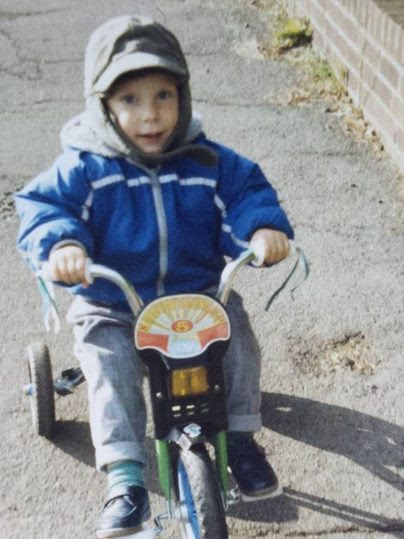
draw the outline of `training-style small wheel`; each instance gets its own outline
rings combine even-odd
[[[28,365],[30,384],[30,390],[29,395],[32,418],[34,429],[36,434],[47,438],[51,437],[54,428],[55,420],[55,406],[54,393],[51,362],[48,348],[43,342],[34,342],[27,347],[28,359]]]

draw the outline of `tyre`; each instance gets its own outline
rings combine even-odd
[[[176,493],[181,509],[181,531],[183,539],[227,539],[228,535],[222,496],[219,486],[215,469],[204,445],[195,445],[188,450],[180,453],[177,460],[176,472]]]
[[[48,347],[44,343],[36,342],[28,346],[27,350],[28,356],[28,366],[30,383],[32,388],[30,398],[30,403],[33,425],[36,434],[49,438],[51,437],[55,423],[55,407],[52,370]]]

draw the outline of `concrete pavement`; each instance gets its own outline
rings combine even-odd
[[[64,121],[82,109],[82,55],[89,33],[108,17],[133,11],[154,16],[178,34],[187,55],[192,75],[194,108],[202,114],[207,134],[259,161],[273,183],[295,227],[298,241],[311,263],[311,276],[291,297],[288,291],[278,298],[268,313],[264,313],[265,300],[287,274],[290,261],[269,270],[246,270],[237,283],[248,307],[263,351],[262,387],[264,428],[259,437],[284,484],[284,495],[277,500],[232,507],[228,520],[231,538],[280,537],[404,537],[404,439],[403,368],[404,213],[397,168],[386,158],[376,157],[371,147],[346,136],[337,115],[327,114],[325,102],[314,102],[302,107],[281,106],[277,97],[299,82],[296,69],[287,62],[262,58],[256,45],[270,36],[258,1],[143,0],[89,1],[45,0],[3,0],[0,12],[0,66],[2,93],[0,108],[0,222],[2,294],[0,357],[1,392],[0,487],[1,535],[4,539],[94,537],[94,525],[105,491],[104,478],[95,472],[87,418],[85,385],[73,396],[57,401],[58,431],[52,442],[33,437],[28,403],[20,389],[27,381],[25,345],[43,335],[39,298],[34,281],[14,248],[17,225],[10,194],[52,161],[59,151],[58,133]],[[61,336],[46,336],[52,351],[55,372],[72,365],[68,327],[64,325]],[[150,469],[149,480],[154,512],[163,506],[154,468]],[[62,294],[59,299],[64,310],[69,298]],[[167,537],[177,538],[177,531],[169,528]]]

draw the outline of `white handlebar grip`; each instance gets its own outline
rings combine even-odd
[[[38,276],[47,281],[51,281],[54,280],[53,274],[51,270],[51,267],[49,262],[44,262],[41,267],[41,269],[37,272]]]
[[[263,265],[265,260],[266,244],[264,239],[260,238],[252,243],[251,248],[255,256],[255,259],[252,264],[259,267]],[[290,251],[288,256],[293,256],[297,253],[297,248],[295,242],[291,240],[289,240]]]
[[[266,243],[264,239],[260,238],[252,242],[251,248],[255,256],[255,260],[251,262],[254,266],[258,266],[259,267],[263,265],[265,260],[266,247]]]
[[[94,281],[93,274],[92,276],[90,265],[91,267],[92,261],[90,258],[86,258],[84,274],[86,282],[91,285]]]

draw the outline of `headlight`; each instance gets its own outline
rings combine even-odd
[[[208,377],[206,368],[201,366],[190,368],[173,370],[171,373],[171,394],[175,397],[184,397],[204,394],[209,391]]]

